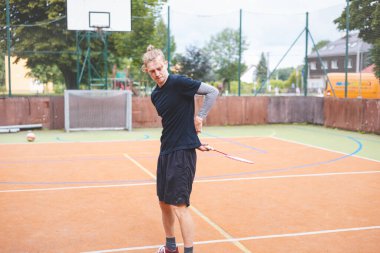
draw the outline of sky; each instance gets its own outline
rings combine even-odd
[[[305,53],[306,36],[303,32],[306,25],[306,12],[309,12],[309,29],[315,43],[321,40],[328,40],[333,41],[343,36],[344,32],[337,30],[333,20],[340,16],[346,4],[346,0],[218,0],[167,0],[170,7],[170,30],[175,40],[177,47],[176,52],[183,53],[187,47],[191,45],[199,47],[203,47],[210,39],[225,28],[239,29],[239,10],[242,9],[242,30],[243,36],[248,43],[248,47],[243,56],[243,62],[249,66],[257,64],[263,52],[269,60],[270,68],[296,66],[302,64]],[[167,7],[165,6],[163,12],[163,18],[167,23]],[[281,60],[293,43],[294,45],[285,58]],[[313,44],[309,36],[309,53]]]

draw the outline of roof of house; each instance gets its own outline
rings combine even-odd
[[[375,64],[372,64],[362,70],[361,72],[364,73],[374,73],[375,72],[374,67],[375,69]]]
[[[329,43],[324,47],[318,50],[319,54],[321,57],[332,56],[344,56],[346,52],[346,36],[343,37],[335,41]],[[367,52],[372,48],[371,44],[368,44],[358,37],[358,33],[354,33],[349,35],[349,44],[348,54],[350,55],[357,54],[358,51],[363,52]],[[309,58],[317,58],[317,52],[315,51],[308,55]]]

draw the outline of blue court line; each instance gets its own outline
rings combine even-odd
[[[244,144],[238,141],[233,140],[228,138],[222,137],[205,132],[202,132],[202,133],[211,137],[212,137],[223,140],[224,141],[240,146],[245,148],[257,151],[257,152],[265,154],[268,153],[267,151],[262,149],[256,148],[252,146]]]
[[[344,159],[351,157],[361,151],[363,147],[362,143],[354,138],[349,136],[346,136],[346,138],[350,139],[356,142],[357,146],[356,150],[349,154],[333,159],[312,163],[293,166],[282,168],[266,170],[264,169],[255,171],[238,173],[229,174],[225,174],[214,176],[200,177],[196,179],[210,179],[214,178],[231,177],[237,176],[248,175],[264,173],[280,172],[298,169],[302,169],[311,167],[316,166],[328,164]]]
[[[360,137],[355,137],[356,139],[370,142],[380,143],[380,140],[374,140],[366,138]],[[320,133],[324,133],[322,134],[326,135],[341,136],[346,137],[350,137],[352,136],[348,136],[341,133],[332,133],[318,132]],[[300,127],[302,126],[294,126],[295,129],[302,131],[308,132],[312,132],[315,131],[311,129],[307,129]]]
[[[265,169],[254,171],[220,175],[203,177],[196,177],[195,180],[201,180],[230,177],[248,175],[265,173],[280,172],[299,169],[303,169],[315,166],[327,164],[351,157],[361,151],[363,146],[361,142],[350,136],[346,136],[346,138],[350,139],[355,142],[356,142],[357,146],[356,150],[351,153],[337,158],[324,161],[306,164],[275,169],[265,170]],[[0,180],[0,185],[5,185],[9,184],[18,185],[66,185],[73,184],[71,185],[82,184],[115,184],[120,183],[118,184],[125,183],[123,184],[140,183],[152,182],[156,181],[151,179],[149,180],[122,180],[100,181],[91,181],[69,182],[1,182]]]

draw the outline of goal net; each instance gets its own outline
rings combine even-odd
[[[125,129],[132,130],[132,93],[129,91],[93,90],[65,90],[64,97],[65,101],[64,105],[65,111],[65,130],[68,131],[93,130],[120,130]]]

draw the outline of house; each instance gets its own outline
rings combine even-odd
[[[251,65],[241,76],[240,80],[243,82],[248,83],[255,83],[256,81],[257,69],[256,65]]]
[[[26,59],[20,59],[16,64],[16,57],[11,56],[11,90],[12,94],[32,94],[53,93],[53,84],[49,83],[45,85],[40,82],[39,80],[29,76],[30,69],[26,65]],[[8,93],[9,88],[8,69],[8,56],[5,56],[5,80],[6,92]]]
[[[328,44],[324,47],[318,50],[319,55],[322,61],[318,57],[317,52],[315,51],[308,55],[309,68],[308,81],[308,89],[324,89],[325,85],[325,73],[338,72],[345,72],[346,39],[345,36],[337,40]],[[349,73],[359,73],[369,65],[368,61],[371,45],[365,42],[358,37],[358,33],[349,34],[348,55],[348,61],[347,68]],[[322,63],[324,68],[323,70]]]

